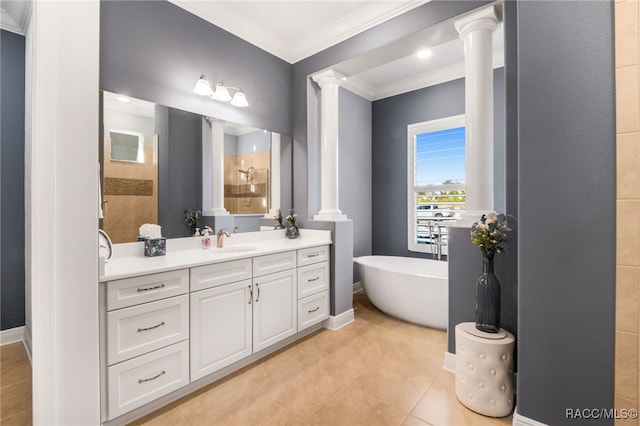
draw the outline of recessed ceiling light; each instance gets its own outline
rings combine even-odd
[[[125,96],[120,96],[116,99],[121,102],[126,103],[130,102],[130,98],[129,98]]]
[[[417,52],[417,57],[421,59],[425,59],[430,57],[432,54],[432,50],[430,49],[424,49]]]
[[[343,81],[347,81],[347,77],[345,76],[344,76],[340,79]]]

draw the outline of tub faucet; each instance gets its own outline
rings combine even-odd
[[[231,236],[228,232],[223,229],[220,229],[217,233],[217,238],[216,247],[219,248],[223,248],[223,239],[226,235],[226,237],[230,237]]]
[[[441,228],[440,224],[436,224],[436,233],[437,231],[435,246],[436,244],[436,252],[437,253],[433,254],[433,257],[438,259],[436,260],[441,260],[442,258],[442,247],[447,244],[442,239],[442,235]]]

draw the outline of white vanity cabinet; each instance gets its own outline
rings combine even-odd
[[[330,280],[329,257],[329,246],[321,246],[297,251],[298,263],[299,268],[297,269],[298,279],[298,320],[297,329],[301,331],[323,321],[329,317],[329,296]]]
[[[252,354],[252,281],[252,259],[240,260],[191,268],[191,285],[192,291],[190,296],[191,338],[190,342],[191,356],[191,381],[197,380]]]
[[[101,339],[103,418],[108,424],[123,424],[152,407],[159,408],[162,400],[174,399],[253,361],[311,331],[329,316],[329,291],[330,269],[328,244],[298,249],[288,243],[280,252],[269,248],[266,255],[258,253],[229,260],[219,259],[190,264],[176,261],[176,269],[134,276],[121,274],[101,282]]]
[[[189,383],[189,365],[188,342],[189,336],[188,269],[173,271],[107,282],[106,300],[106,369],[108,418],[112,419],[182,387]]]
[[[236,362],[275,343],[293,335],[297,332],[297,296],[296,251],[290,251],[235,261],[204,266],[191,269],[191,381],[197,380]]]
[[[286,271],[262,276],[253,279],[254,298],[253,307],[253,351],[257,352],[297,333],[297,283],[296,269]]]

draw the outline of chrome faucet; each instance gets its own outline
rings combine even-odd
[[[442,239],[441,227],[439,223],[433,223],[432,221],[428,221],[428,233],[430,245],[430,249],[431,253],[433,259],[442,260],[442,246],[447,245]],[[435,233],[433,228],[435,227]]]
[[[223,238],[224,236],[228,237],[232,236],[228,232],[223,229],[220,229],[217,233],[217,238],[216,247],[219,248],[223,248]]]

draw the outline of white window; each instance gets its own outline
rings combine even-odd
[[[447,254],[448,226],[457,220],[465,210],[465,128],[464,115],[408,125],[408,250],[436,254]]]

